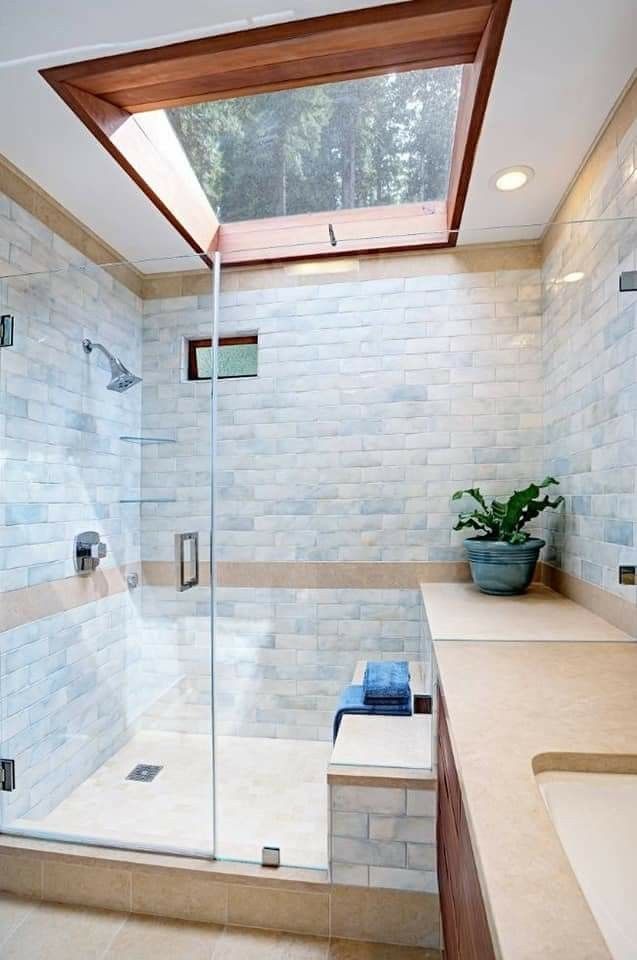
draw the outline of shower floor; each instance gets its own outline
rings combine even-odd
[[[153,731],[136,734],[131,740],[43,819],[20,819],[11,825],[16,828],[120,845],[204,853],[213,848],[210,736]],[[221,736],[217,738],[217,831],[215,854],[218,858],[260,862],[264,844],[281,848],[281,861],[287,865],[327,868],[327,797],[326,772],[331,752],[331,743],[311,741]],[[150,783],[125,779],[137,764],[159,765],[163,768]]]

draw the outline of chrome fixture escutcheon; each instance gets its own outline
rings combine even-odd
[[[101,541],[98,531],[86,531],[76,535],[74,543],[74,562],[76,572],[80,575],[87,575],[95,571],[99,565],[101,560],[107,556],[107,544]]]

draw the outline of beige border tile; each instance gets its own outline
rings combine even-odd
[[[637,637],[637,606],[612,593],[587,582],[547,563],[541,563],[541,580],[546,585],[582,606],[632,637]]]
[[[0,891],[26,897],[38,898],[42,897],[42,864],[40,860],[35,858],[26,858],[18,854],[14,855],[0,852]]]
[[[318,589],[339,588],[378,589],[418,589],[422,582],[467,582],[470,578],[468,564],[464,562],[314,562],[243,562],[221,561],[216,565],[218,587],[229,587]],[[175,581],[174,563],[167,561],[143,561],[143,583],[156,586],[172,586]],[[200,582],[205,584],[210,582],[210,564],[205,562],[200,565]]]
[[[332,893],[331,920],[331,935],[340,938],[436,948],[440,946],[439,900],[437,895],[357,887],[335,886]]]
[[[158,868],[153,870],[136,869],[132,870],[132,912],[196,921],[225,924],[228,910],[228,885],[215,882],[212,877],[199,875],[193,871]]]
[[[92,866],[53,859],[42,861],[43,876],[42,895],[44,899],[57,902],[78,904],[105,909],[131,911],[131,872],[126,868],[105,864]]]
[[[281,930],[287,932],[325,936],[329,935],[330,915],[330,894],[327,889],[324,893],[304,893],[278,890],[263,885],[253,886],[229,887],[227,922],[232,925]]]
[[[133,572],[140,572],[140,566],[132,564],[123,566],[102,569],[87,577],[72,577],[6,592],[0,594],[0,633],[32,621],[50,616],[127,590],[126,576]]]

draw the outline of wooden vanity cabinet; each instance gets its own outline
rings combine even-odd
[[[449,735],[448,720],[444,697],[439,688],[438,695],[438,794],[437,827],[438,876],[445,960],[495,960],[495,956],[474,857]]]

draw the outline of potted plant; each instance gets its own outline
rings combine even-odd
[[[469,537],[464,541],[473,579],[481,591],[488,594],[504,596],[524,593],[532,582],[540,550],[545,544],[544,540],[530,536],[523,528],[548,508],[555,509],[565,500],[561,495],[551,502],[548,494],[539,500],[540,490],[559,483],[553,477],[546,477],[541,483],[529,485],[526,489],[514,492],[505,503],[494,498],[488,506],[480,490],[476,488],[457,491],[453,496],[453,500],[458,500],[467,495],[479,504],[473,511],[460,513],[454,530],[471,529],[480,531],[480,535]]]

